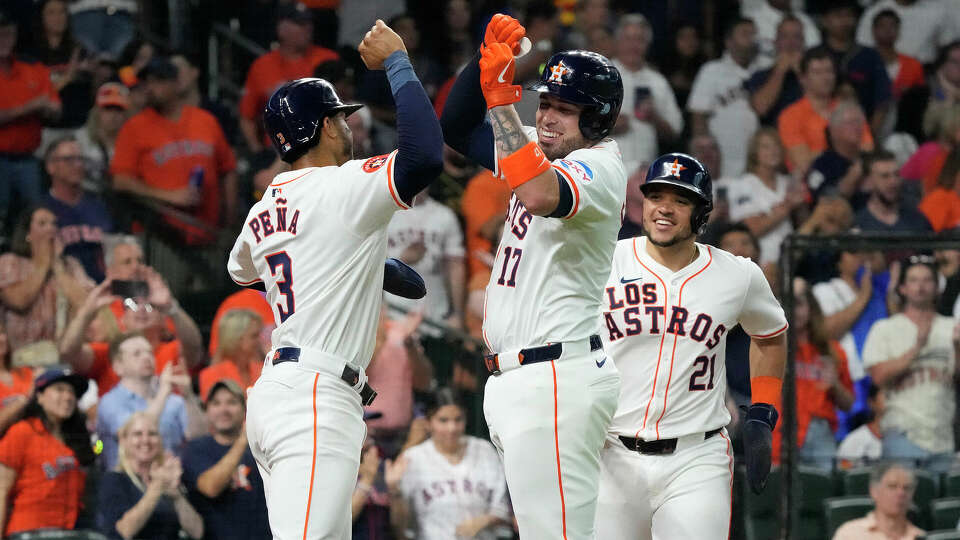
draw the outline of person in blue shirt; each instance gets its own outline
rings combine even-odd
[[[205,410],[210,434],[188,442],[183,454],[184,481],[191,500],[205,521],[205,540],[257,540],[271,537],[262,479],[248,445],[244,422],[246,411],[244,393],[237,383],[229,379],[222,379],[212,386],[205,400]]]
[[[75,258],[80,262],[88,276],[98,283],[104,279],[105,273],[103,242],[104,234],[112,232],[113,224],[107,208],[99,198],[83,189],[83,183],[86,173],[83,153],[80,145],[74,137],[67,136],[51,142],[45,154],[45,168],[51,183],[50,191],[43,197],[43,204],[52,210],[56,217],[59,228],[58,234],[64,246],[64,254]]]

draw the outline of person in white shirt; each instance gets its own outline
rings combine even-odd
[[[820,282],[813,286],[812,291],[825,316],[825,327],[832,336],[839,336],[839,342],[846,355],[851,376],[854,381],[858,381],[866,375],[855,340],[850,330],[858,321],[871,299],[873,291],[871,268],[865,265],[861,277],[857,277],[863,262],[863,255],[846,250],[838,255],[836,267],[838,275],[828,281]]]
[[[791,0],[766,0],[757,3],[754,9],[747,11],[748,6],[746,1],[741,3],[741,14],[751,18],[756,25],[758,49],[758,56],[761,61],[771,65],[775,59],[774,43],[778,26],[787,13],[798,19],[802,25],[804,42],[808,48],[821,44],[821,34],[813,20],[801,10],[791,10]]]
[[[856,42],[866,46],[875,46],[872,30],[872,23],[876,14],[887,9],[897,12],[902,22],[900,36],[896,43],[897,51],[917,59],[922,63],[927,64],[936,61],[938,49],[956,39],[960,28],[957,23],[959,15],[956,3],[952,0],[879,0],[861,14],[856,33]]]
[[[758,127],[758,120],[749,103],[749,95],[743,84],[757,68],[756,60],[756,27],[750,19],[738,18],[730,24],[725,34],[725,53],[721,58],[704,64],[694,81],[687,107],[691,115],[693,133],[698,134],[709,131],[718,141],[724,158],[722,171],[711,171],[716,177],[741,175],[745,169],[747,142]]]
[[[782,242],[794,230],[791,220],[792,212],[806,203],[804,193],[790,176],[781,172],[784,152],[776,130],[772,128],[763,128],[754,135],[748,148],[747,171],[740,179],[729,182],[730,221],[743,221],[759,239],[761,248],[760,266],[775,264],[778,259]]]
[[[612,61],[620,72],[624,87],[624,96],[620,115],[614,130],[615,139],[620,147],[626,171],[633,170],[643,161],[651,161],[659,154],[658,141],[673,141],[680,133],[684,126],[682,114],[677,104],[673,90],[664,76],[647,63],[646,55],[653,38],[653,30],[646,18],[639,14],[629,14],[620,19],[615,32],[616,56]]]
[[[886,404],[885,396],[876,385],[871,384],[868,391],[869,421],[849,433],[843,440],[838,447],[836,455],[837,461],[841,468],[849,468],[863,465],[871,461],[879,460],[882,455],[882,432],[880,426]]]
[[[395,212],[387,228],[387,257],[396,257],[408,264],[422,276],[428,292],[423,299],[417,300],[391,295],[388,299],[390,304],[398,306],[408,311],[421,305],[426,318],[460,329],[464,326],[464,317],[466,274],[465,255],[462,230],[455,214],[450,208],[436,201],[424,191],[415,196],[413,204],[408,212]]]

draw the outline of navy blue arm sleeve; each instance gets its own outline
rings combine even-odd
[[[386,72],[396,105],[398,140],[398,150],[394,165],[394,182],[400,197],[406,204],[411,204],[414,196],[425,188],[438,176],[442,169],[443,140],[440,125],[429,99],[420,82],[417,78],[405,52],[397,51],[390,55],[384,63]]]
[[[445,142],[452,148],[465,155],[491,171],[495,169],[494,135],[486,116],[487,108],[480,86],[479,51],[460,72],[448,96],[440,120]]]

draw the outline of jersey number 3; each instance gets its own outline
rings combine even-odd
[[[278,268],[280,269],[280,277],[276,282],[279,291],[286,301],[286,307],[278,303],[277,306],[281,324],[291,315],[295,312],[295,302],[293,290],[292,262],[289,256],[285,251],[282,251],[266,256],[266,260],[272,276],[276,277]]]

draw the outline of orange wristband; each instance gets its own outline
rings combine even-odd
[[[751,399],[752,403],[765,403],[775,405],[781,400],[782,379],[771,376],[757,376],[751,378]]]
[[[512,189],[514,189],[550,169],[550,163],[536,142],[531,141],[523,147],[506,157],[499,160],[499,167],[502,174]]]

